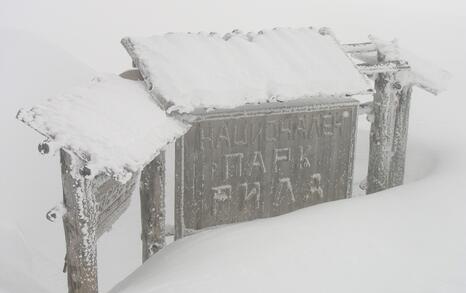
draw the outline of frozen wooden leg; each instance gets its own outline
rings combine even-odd
[[[184,138],[182,137],[177,139],[175,145],[175,237],[174,235],[175,240],[182,238],[184,235],[184,198]]]
[[[403,184],[405,169],[406,154],[408,133],[409,117],[410,103],[412,90],[412,86],[406,86],[398,93],[400,94],[397,108],[395,124],[393,147],[393,154],[390,171],[390,180],[389,187],[399,186],[399,185]]]
[[[163,151],[159,155],[143,169],[141,174],[140,185],[141,218],[142,232],[141,238],[142,240],[142,253],[143,261],[145,261],[151,256],[165,246],[165,156]]]
[[[91,183],[84,175],[84,162],[79,158],[73,154],[62,149],[60,152],[61,158],[61,167],[64,205],[67,211],[63,217],[66,243],[66,267],[68,275],[68,287],[70,293],[94,293],[98,292],[97,268],[97,247],[96,243],[97,221],[97,206],[95,196],[92,192]]]
[[[395,127],[396,115],[401,86],[396,79],[396,73],[379,73],[375,83],[375,87],[376,91],[374,95],[373,109],[374,119],[371,126],[370,137],[370,146],[369,163],[367,181],[367,192],[368,194],[386,189],[390,187],[390,174],[393,151],[394,131]]]

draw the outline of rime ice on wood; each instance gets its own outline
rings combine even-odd
[[[165,156],[163,150],[159,155],[144,168],[141,174],[140,186],[141,218],[142,232],[141,236],[143,248],[143,261],[147,260],[152,255],[161,249],[165,246]]]
[[[413,86],[417,86],[431,93],[436,94],[446,89],[446,84],[450,75],[445,71],[440,69],[400,48],[396,40],[388,42],[369,35],[370,43],[352,44],[343,46],[347,52],[352,54],[355,58],[367,63],[358,65],[362,72],[372,76],[375,80],[375,92],[370,114],[371,118],[370,155],[367,182],[367,193],[375,192],[403,184],[406,155],[409,118],[409,112],[411,96]]]
[[[143,261],[165,246],[165,164],[175,164],[175,240],[205,227],[278,215],[314,204],[351,196],[353,158],[357,115],[368,114],[372,123],[368,193],[403,184],[409,112],[412,86],[418,86],[435,94],[444,89],[448,74],[431,66],[401,49],[396,42],[385,42],[373,37],[366,43],[340,45],[330,30],[280,28],[244,34],[237,31],[221,36],[215,33],[174,33],[146,38],[126,38],[121,40],[137,68],[119,75],[101,75],[85,86],[71,90],[38,106],[21,110],[16,117],[46,137],[39,147],[41,153],[61,151],[65,235],[67,247],[66,263],[70,293],[97,292],[97,240],[125,212],[138,179],[140,183]],[[360,105],[351,96],[372,94],[373,90],[367,77],[375,79],[374,101]],[[175,162],[165,162],[163,147],[175,140]],[[364,62],[358,65],[347,54]]]
[[[274,216],[322,202],[346,198],[351,195],[353,160],[358,101],[346,98],[328,98],[300,100],[300,103],[272,103],[265,105],[250,106],[237,111],[213,111],[202,116],[184,137],[182,144],[177,144],[176,159],[182,162],[176,169],[176,176],[184,181],[176,180],[176,196],[183,200],[182,223],[177,223],[188,229],[198,230],[211,226]]]
[[[344,45],[345,50],[357,59],[372,65],[377,65],[380,61],[376,55],[381,53],[384,57],[384,61],[388,62],[392,61],[399,62],[406,62],[410,70],[398,74],[399,81],[406,85],[414,85],[422,88],[433,94],[437,94],[446,90],[451,76],[448,72],[436,66],[430,62],[419,57],[404,48],[400,47],[397,40],[390,41],[386,41],[374,36],[368,36],[371,41],[368,43]]]

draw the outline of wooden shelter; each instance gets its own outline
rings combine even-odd
[[[144,261],[165,245],[165,165],[175,165],[175,240],[210,226],[274,216],[322,202],[351,197],[353,164],[358,114],[367,114],[372,121],[368,189],[369,193],[402,184],[405,161],[409,105],[413,84],[435,93],[442,89],[426,71],[414,71],[395,43],[386,43],[374,38],[367,43],[341,45],[328,28],[317,30],[312,28],[290,29],[283,28],[244,34],[238,31],[221,36],[215,33],[174,33],[146,38],[124,38],[122,42],[137,69],[120,75],[101,75],[88,85],[47,101],[41,105],[19,111],[17,118],[46,137],[38,149],[43,153],[60,153],[63,187],[64,223],[67,248],[66,262],[69,292],[97,292],[97,240],[124,212],[139,180]],[[175,162],[165,160],[164,146],[175,142]],[[373,94],[374,101],[360,105],[355,96]],[[365,62],[356,65],[354,57]]]

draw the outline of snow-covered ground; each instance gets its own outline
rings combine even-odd
[[[167,247],[126,279],[121,281],[141,264],[139,230],[139,202],[136,194],[129,209],[110,231],[99,239],[99,287],[104,292],[142,292],[359,292],[466,292],[466,122],[464,92],[466,78],[466,36],[465,9],[463,2],[455,0],[421,2],[396,0],[378,4],[365,0],[328,2],[323,0],[310,1],[233,1],[220,5],[218,1],[154,1],[133,1],[129,4],[116,1],[84,1],[78,5],[56,0],[39,1],[5,0],[0,13],[0,32],[0,155],[0,292],[66,292],[66,275],[61,273],[64,255],[63,229],[60,222],[53,224],[45,220],[45,212],[61,200],[60,172],[57,157],[42,157],[35,148],[42,138],[13,118],[20,107],[36,104],[67,90],[71,86],[86,83],[94,73],[84,62],[101,71],[118,72],[128,68],[130,61],[118,40],[125,35],[150,35],[167,31],[226,31],[238,27],[244,30],[278,26],[329,25],[343,42],[362,41],[369,32],[385,38],[398,35],[401,45],[445,68],[453,75],[448,92],[436,98],[416,88],[413,94],[409,135],[407,180],[404,186],[376,194],[312,207],[279,217],[230,226],[186,238]],[[356,168],[356,183],[363,179],[367,162],[367,123],[360,121]],[[30,34],[12,28],[35,32]]]
[[[459,141],[444,131],[445,124],[438,127],[427,123],[425,130],[418,130],[411,138],[410,153],[420,152],[410,158],[409,183],[402,187],[372,195],[320,205],[295,212],[284,216],[235,225],[195,235],[172,244],[153,257],[143,266],[113,289],[112,292],[261,292],[466,292],[466,199],[464,191],[466,187],[464,167],[466,163],[465,140]]]

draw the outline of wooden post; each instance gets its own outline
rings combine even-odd
[[[174,227],[175,232],[174,239],[177,240],[184,236],[184,195],[184,137],[181,137],[176,140],[175,145],[175,223]]]
[[[412,86],[406,86],[398,93],[400,94],[397,108],[395,124],[393,148],[393,154],[390,171],[390,180],[389,187],[394,187],[403,184],[405,170],[405,166],[408,134],[409,116],[410,103],[412,90]]]
[[[67,211],[63,217],[66,243],[66,267],[68,274],[68,288],[70,293],[98,293],[97,268],[97,247],[96,243],[97,221],[97,207],[95,195],[92,192],[91,181],[86,178],[84,162],[72,153],[62,149],[60,151],[64,206],[65,205]]]
[[[141,223],[142,227],[142,232],[141,236],[142,242],[142,254],[143,262],[157,252],[165,246],[165,157],[164,152],[162,152],[142,170],[140,182]]]
[[[373,193],[379,191],[402,184],[403,182],[407,140],[407,135],[409,115],[409,109],[412,87],[408,86],[403,87],[401,83],[397,78],[397,72],[387,72],[385,73],[378,73],[375,82],[375,87],[376,91],[374,95],[373,110],[374,119],[371,126],[370,137],[370,145],[369,164],[367,180],[367,194]],[[378,58],[379,62],[384,62],[385,57],[378,51]]]
[[[396,112],[397,94],[394,85],[396,81],[394,73],[379,73],[375,83],[376,92],[374,95],[374,101],[373,108],[374,120],[371,126],[370,135],[370,148],[368,174],[367,178],[368,182],[367,192],[368,194],[389,188],[390,165],[392,157],[392,152]]]

